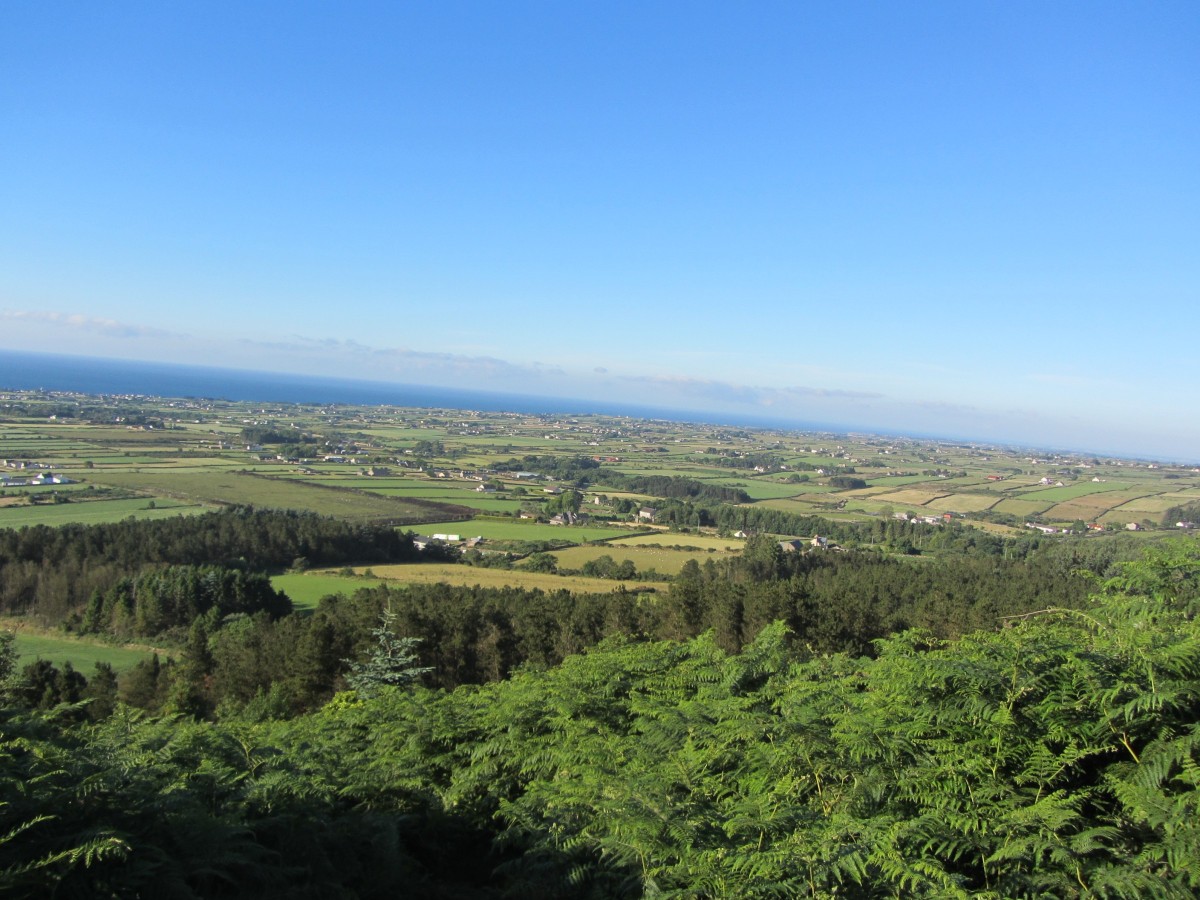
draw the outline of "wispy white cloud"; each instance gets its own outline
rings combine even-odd
[[[860,402],[882,400],[886,395],[874,392],[803,386],[785,386],[781,387],[744,385],[721,381],[691,377],[632,375],[616,376],[623,383],[647,385],[683,397],[699,400],[771,407],[814,401],[837,401]]]
[[[4,310],[0,312],[0,320],[11,323],[26,323],[59,327],[76,331],[93,333],[111,337],[133,339],[137,338],[172,339],[188,338],[188,335],[148,326],[121,322],[116,320],[50,311]]]
[[[370,371],[363,374],[413,376],[413,374],[488,378],[507,377],[540,377],[565,374],[561,368],[536,362],[517,363],[491,356],[476,356],[446,352],[413,350],[405,347],[377,348],[355,341],[330,338],[315,339],[291,335],[287,340],[269,341],[254,339],[241,339],[237,343],[244,348],[283,354],[306,356],[318,355],[331,360],[352,360]]]

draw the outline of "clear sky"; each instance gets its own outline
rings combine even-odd
[[[196,3],[7,4],[0,30],[0,347],[434,384],[786,417],[864,427],[1200,460],[1200,3],[435,2],[212,2]]]

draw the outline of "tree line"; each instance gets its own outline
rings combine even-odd
[[[31,526],[16,530],[0,530],[0,612],[12,615],[29,615],[52,624],[77,624],[95,593],[108,594],[121,579],[136,578],[147,566],[214,566],[251,571],[306,565],[336,566],[359,562],[374,563],[411,561],[420,557],[410,536],[383,525],[352,524],[308,513],[235,507],[197,516],[147,521],[129,519],[116,523],[91,525]]]
[[[124,638],[152,633],[177,644],[172,659],[149,658],[122,677],[117,696],[135,707],[212,718],[238,714],[246,708],[268,707],[275,716],[293,716],[319,707],[347,685],[347,675],[371,648],[380,615],[389,614],[397,637],[420,639],[414,663],[431,670],[421,677],[426,686],[447,689],[502,680],[524,666],[549,667],[615,636],[639,640],[687,640],[707,632],[721,649],[737,653],[773,621],[785,624],[791,641],[813,652],[873,656],[877,640],[915,626],[942,640],[973,630],[998,628],[1003,620],[1050,604],[1074,609],[1082,604],[1092,582],[1079,571],[1083,561],[1047,551],[1021,559],[966,558],[915,564],[873,553],[783,553],[773,540],[751,541],[742,557],[688,564],[674,581],[653,592],[575,593],[514,588],[456,587],[443,584],[374,587],[324,598],[311,615],[283,614],[285,603],[261,576],[200,568],[156,569],[92,601],[83,619],[86,630]],[[37,696],[64,697],[42,687]],[[32,673],[52,681],[56,672]]]

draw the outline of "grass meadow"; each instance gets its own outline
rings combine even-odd
[[[329,595],[338,594],[350,595],[362,588],[377,586],[381,582],[376,578],[343,575],[329,570],[321,570],[313,572],[287,573],[271,577],[272,587],[288,595],[297,610],[314,610],[322,598]]]
[[[40,659],[49,661],[60,667],[68,660],[76,670],[89,678],[97,662],[108,663],[118,672],[127,671],[154,652],[155,648],[139,645],[117,645],[35,629],[23,620],[0,619],[0,627],[14,632],[15,638],[14,645],[17,651],[19,669]],[[157,652],[164,657],[174,652],[159,648]]]
[[[303,510],[355,520],[388,520],[405,524],[445,518],[453,509],[427,500],[390,498],[364,492],[328,487],[234,471],[165,472],[161,471],[105,473],[96,480],[114,486],[145,490],[165,495],[218,504],[249,504],[260,507]]]
[[[153,509],[146,497],[134,499],[98,500],[57,504],[46,503],[34,505],[0,506],[0,528],[18,528],[36,525],[56,526],[70,523],[99,524],[121,521],[128,518],[143,519],[159,519],[198,514],[211,509],[209,505],[161,499],[155,499]]]

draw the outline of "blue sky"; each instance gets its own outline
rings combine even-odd
[[[9,7],[0,41],[0,347],[472,387],[843,424],[1200,460],[1200,6],[1190,3],[275,3],[115,4]]]

